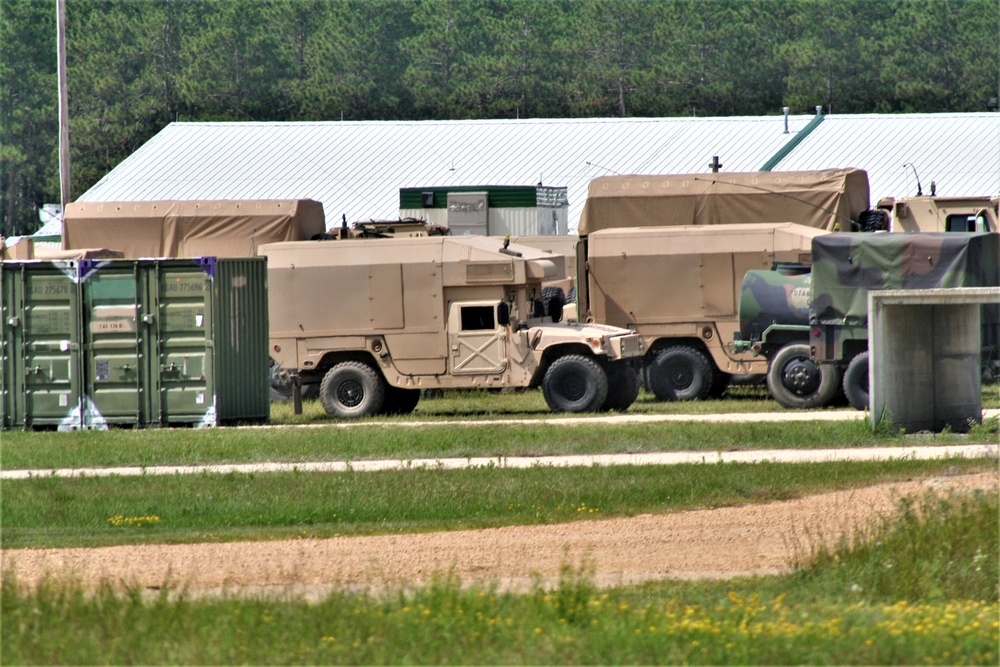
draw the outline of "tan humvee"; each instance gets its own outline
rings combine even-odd
[[[916,196],[899,199],[885,198],[878,202],[877,208],[888,211],[890,215],[890,231],[897,232],[998,232],[998,208],[1000,197],[962,197]]]
[[[562,302],[543,305],[542,282],[565,277],[564,257],[493,237],[467,236],[431,236],[414,238],[387,238],[377,242],[350,240],[282,243],[263,245],[258,252],[268,257],[269,305],[271,355],[277,365],[304,385],[319,383],[321,401],[330,416],[351,417],[411,412],[424,389],[542,387],[547,402],[554,411],[578,412],[628,408],[638,393],[638,379],[630,361],[644,354],[640,337],[626,329],[601,325],[560,323]]]

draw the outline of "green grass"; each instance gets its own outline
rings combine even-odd
[[[450,391],[438,398],[422,398],[413,414],[399,419],[442,420],[459,418],[465,420],[486,420],[499,418],[544,419],[554,417],[539,390],[503,392],[475,391]],[[701,415],[707,414],[760,413],[780,413],[789,411],[770,398],[764,386],[731,386],[720,400],[676,402],[662,402],[644,390],[627,412],[631,414]],[[277,423],[324,423],[330,420],[318,401],[304,401],[302,415],[294,415],[291,403],[272,404],[272,422]],[[982,402],[984,409],[1000,408],[1000,382],[982,385]],[[825,411],[842,411],[852,413],[857,412],[843,403],[822,409]]]
[[[71,478],[42,477],[5,481],[0,505],[3,519],[2,548],[96,546],[117,544],[249,540],[415,532],[563,522],[584,518],[622,516],[737,505],[787,499],[834,488],[847,488],[949,472],[995,469],[995,460],[899,460],[878,462],[789,464],[767,463],[658,466],[611,466],[511,469],[492,466],[462,470],[418,469],[379,472],[224,474]]]
[[[566,563],[559,584],[549,591],[539,584],[528,594],[505,593],[494,586],[468,588],[444,572],[431,585],[383,594],[336,592],[320,602],[235,598],[199,599],[165,590],[150,601],[138,589],[124,596],[107,589],[92,596],[76,585],[49,581],[28,593],[18,588],[15,576],[5,576],[2,589],[3,621],[0,646],[6,664],[812,664],[996,664],[998,655],[998,518],[996,494],[919,500],[901,517],[871,528],[864,545],[832,547],[815,565],[791,575],[717,582],[665,582],[607,590],[594,587],[587,564]],[[937,545],[944,529],[948,547]]]
[[[638,424],[593,424],[563,425],[550,423],[463,425],[445,422],[403,427],[388,419],[304,427],[168,429],[55,432],[6,432],[0,435],[0,462],[4,470],[230,463],[326,461],[339,460],[537,456],[546,455],[675,451],[715,452],[741,450],[950,444],[997,443],[999,420],[993,418],[966,435],[947,433],[906,437],[880,429],[874,432],[864,420],[824,422],[742,423],[665,422]]]

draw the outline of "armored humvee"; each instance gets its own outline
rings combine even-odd
[[[321,402],[329,415],[342,418],[408,413],[414,409],[423,389],[541,387],[549,407],[557,413],[628,409],[640,391],[632,362],[644,353],[642,338],[627,329],[597,324],[560,323],[562,303],[554,300],[546,310],[542,297],[542,282],[565,277],[565,257],[493,237],[465,236],[430,236],[411,238],[386,238],[376,243],[362,240],[315,241],[269,244],[258,250],[268,258],[270,353],[275,362],[302,385],[319,384]]]

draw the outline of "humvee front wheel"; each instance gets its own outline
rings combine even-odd
[[[678,401],[697,400],[706,398],[712,390],[715,380],[712,364],[703,353],[692,347],[684,345],[674,345],[660,351],[650,365],[648,371],[648,379],[651,389],[660,401]]]
[[[608,379],[603,368],[592,358],[579,355],[566,355],[554,361],[546,371],[542,384],[544,396],[549,407],[555,412],[593,412],[599,410],[604,404],[608,395]]]
[[[783,407],[797,409],[806,409],[826,406],[838,391],[839,381],[839,373],[834,365],[820,365],[811,359],[809,346],[805,344],[789,344],[779,350],[772,359],[767,376],[767,386],[770,394]]]
[[[386,393],[386,383],[380,374],[372,367],[362,362],[354,361],[345,361],[337,364],[327,371],[320,386],[320,396],[323,407],[329,416],[337,418],[354,418],[375,415],[382,409]]]
[[[607,397],[600,409],[604,411],[616,410],[625,411],[632,405],[638,396],[640,389],[640,380],[637,373],[627,362],[610,362],[605,366],[608,383],[608,390]]]
[[[864,352],[854,357],[849,364],[844,374],[843,381],[844,392],[850,404],[857,410],[866,410],[869,405],[869,352]]]

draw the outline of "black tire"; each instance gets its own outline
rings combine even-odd
[[[542,288],[542,299],[544,307],[544,311],[547,316],[551,317],[553,322],[559,322],[562,318],[563,311],[566,301],[565,293],[561,287],[550,286]]]
[[[589,357],[578,355],[566,355],[554,361],[546,371],[543,381],[543,394],[548,405],[555,412],[596,412],[603,406],[608,396],[608,379],[604,370],[597,361]]]
[[[675,345],[661,350],[649,366],[647,375],[650,388],[660,401],[676,401],[699,400],[708,397],[715,380],[715,373],[711,363],[701,351],[685,345]]]
[[[825,406],[835,397],[839,387],[839,373],[834,365],[820,365],[810,359],[810,350],[808,344],[788,344],[779,350],[771,361],[767,377],[767,386],[770,394],[783,407],[795,409],[807,409]]]
[[[843,380],[843,390],[851,406],[858,410],[866,410],[869,406],[869,352],[863,352],[852,359],[844,373]]]
[[[382,409],[386,394],[386,383],[380,374],[368,364],[355,361],[346,361],[333,366],[325,375],[320,387],[320,397],[324,408],[329,416],[337,418],[357,418],[379,414]]]
[[[569,304],[571,303],[575,305],[576,301],[577,292],[575,287],[571,287],[566,296],[566,303]]]
[[[632,405],[637,398],[640,390],[640,380],[634,368],[628,362],[611,362],[605,365],[608,387],[607,397],[601,407],[602,412],[612,410],[625,411]]]
[[[386,390],[386,394],[381,413],[387,415],[403,415],[412,413],[419,402],[422,392],[418,389],[409,389],[387,386]]]

